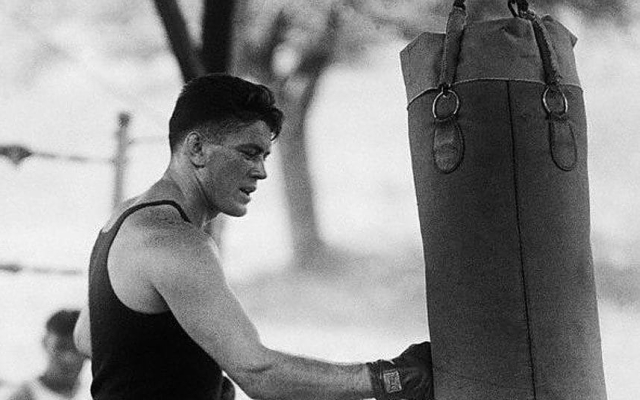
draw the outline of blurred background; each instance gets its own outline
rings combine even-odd
[[[44,357],[40,342],[48,314],[62,307],[80,307],[86,300],[87,265],[92,243],[115,202],[139,193],[161,176],[168,162],[167,123],[182,82],[205,72],[226,71],[272,86],[288,119],[268,165],[269,179],[260,183],[246,218],[221,220],[222,230],[213,232],[220,242],[229,280],[267,344],[281,350],[338,361],[360,361],[395,356],[411,342],[428,339],[423,261],[407,133],[406,97],[397,53],[422,31],[443,31],[451,0],[346,0],[342,1],[234,0],[131,1],[121,0],[4,0],[0,2],[0,256],[0,396],[43,369]],[[640,388],[640,300],[640,184],[640,136],[636,134],[640,108],[640,30],[638,6],[632,1],[530,1],[533,10],[554,15],[579,38],[575,51],[588,113],[592,240],[599,300],[603,353],[609,400],[636,400]],[[472,19],[510,16],[504,1],[468,1]],[[87,368],[82,381],[88,386],[90,376]]]

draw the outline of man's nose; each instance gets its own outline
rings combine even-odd
[[[257,179],[266,179],[267,177],[267,173],[266,171],[264,159],[260,157],[256,161],[252,170],[252,176],[256,178]]]

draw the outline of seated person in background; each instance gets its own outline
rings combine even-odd
[[[86,359],[76,348],[73,339],[73,330],[79,315],[79,310],[59,310],[50,316],[46,323],[46,331],[42,341],[47,357],[47,366],[43,373],[38,377],[21,384],[17,390],[9,396],[6,400],[51,400],[76,399],[78,394],[78,378]]]

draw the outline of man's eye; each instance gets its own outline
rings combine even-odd
[[[251,151],[241,151],[241,152],[247,160],[248,159],[253,160],[259,157],[260,153],[259,152]]]

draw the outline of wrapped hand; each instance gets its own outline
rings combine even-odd
[[[433,400],[433,377],[431,355],[431,347],[429,341],[418,344],[411,345],[399,356],[391,360],[379,360],[368,364],[374,393],[376,400],[398,400],[402,399],[413,400]]]

